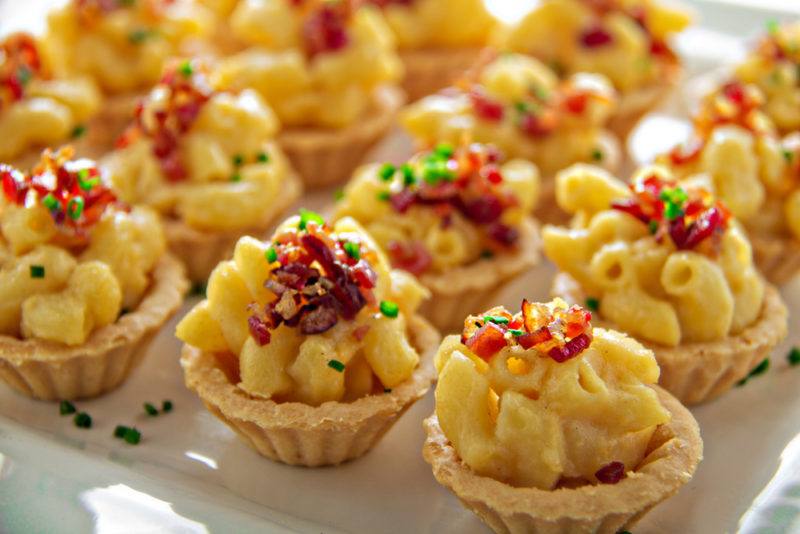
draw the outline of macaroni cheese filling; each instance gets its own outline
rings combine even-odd
[[[558,267],[577,281],[583,293],[599,311],[599,315],[633,336],[665,346],[720,340],[740,332],[759,318],[763,303],[765,285],[753,264],[751,246],[740,226],[734,222],[724,205],[700,185],[687,182],[679,184],[664,167],[647,167],[638,172],[629,188],[600,169],[577,164],[557,176],[556,195],[559,205],[575,217],[570,228],[546,227],[543,233],[545,253]]]
[[[367,2],[381,8],[388,24],[391,28],[401,49],[408,49],[430,47],[480,46],[486,43],[492,30],[497,23],[489,13],[484,2],[480,0],[367,0]],[[460,17],[454,22],[454,16],[461,13],[469,13],[469,17]]]
[[[595,72],[607,76],[618,90],[625,93],[658,83],[678,66],[678,60],[668,42],[671,35],[681,31],[689,24],[690,18],[687,13],[652,0],[544,0],[518,23],[501,34],[499,41],[501,45],[515,51],[530,54],[553,66],[558,72],[565,75],[580,72]]]
[[[72,149],[66,148],[54,154],[46,150],[39,164],[29,175],[6,165],[0,165],[3,193],[0,212],[0,334],[47,340],[73,345],[83,344],[93,331],[116,321],[122,310],[135,308],[150,285],[150,274],[165,249],[165,242],[157,216],[147,209],[126,207],[103,183],[101,173],[92,160],[72,160]]]
[[[579,74],[560,82],[553,73],[537,60],[517,54],[501,54],[489,60],[474,73],[472,79],[467,79],[439,94],[427,97],[408,107],[401,117],[401,122],[412,136],[429,145],[439,141],[459,142],[465,137],[481,142],[493,142],[510,156],[527,158],[536,163],[546,176],[576,161],[603,161],[602,141],[603,127],[616,103],[614,92],[602,76]]]
[[[782,131],[789,132],[800,128],[800,54],[800,23],[795,22],[782,25],[772,22],[768,25],[768,33],[762,37],[747,59],[736,68],[735,75],[742,82],[755,84],[767,95],[764,110]]]
[[[76,73],[92,77],[104,91],[111,93],[129,92],[145,88],[156,83],[169,57],[180,53],[182,46],[191,38],[200,38],[209,33],[212,26],[211,14],[198,3],[190,0],[70,0],[65,6],[52,12],[48,18],[48,30],[44,40],[45,52],[61,74]]]
[[[216,353],[231,369],[231,379],[248,394],[281,402],[292,401],[315,405],[330,401],[351,401],[367,395],[383,393],[407,380],[418,365],[419,355],[409,341],[411,316],[428,293],[411,276],[391,269],[376,244],[355,221],[346,217],[330,227],[314,212],[303,211],[281,225],[268,243],[245,237],[236,246],[233,260],[221,263],[212,274],[208,286],[208,299],[194,308],[178,326],[177,336],[189,344]]]
[[[178,218],[194,228],[216,230],[235,229],[261,225],[272,213],[264,205],[279,198],[283,182],[291,172],[285,157],[272,140],[279,127],[274,113],[254,90],[236,92],[215,88],[209,80],[207,68],[202,62],[186,60],[169,66],[161,81],[138,106],[134,122],[117,142],[117,149],[102,162],[116,190],[127,202],[148,204],[167,216]]]
[[[344,196],[337,206],[337,216],[349,215],[362,222],[383,248],[388,251],[393,265],[417,275],[428,273],[442,273],[456,267],[470,264],[484,257],[512,253],[518,246],[521,225],[534,207],[538,193],[538,172],[533,164],[520,160],[507,161],[496,147],[476,143],[456,146],[443,143],[430,150],[421,152],[400,166],[389,164],[366,166],[359,170],[353,180],[345,189]]]
[[[399,80],[402,74],[402,66],[394,51],[394,41],[379,12],[371,7],[359,8],[354,1],[325,2],[320,0],[258,0],[238,3],[230,18],[231,30],[235,38],[251,47],[223,60],[216,73],[217,80],[223,85],[236,88],[252,87],[260,93],[275,109],[283,124],[294,126],[315,126],[337,128],[348,126],[375,108],[375,91],[379,86]]]
[[[461,336],[448,336],[435,356],[439,377],[436,393],[436,413],[442,429],[461,459],[475,472],[515,486],[551,489],[588,484],[616,484],[640,464],[656,427],[671,419],[650,386],[658,381],[659,371],[653,353],[631,338],[614,331],[591,327],[591,312],[558,299],[547,304],[524,301],[516,314],[500,306],[467,318]]]
[[[39,45],[31,35],[26,33],[14,33],[0,40],[0,140],[0,160],[8,160],[18,155],[31,145],[56,143],[68,138],[80,124],[96,112],[99,107],[99,96],[97,90],[89,81],[82,79],[55,79],[43,60]]]

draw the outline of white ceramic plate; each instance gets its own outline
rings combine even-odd
[[[340,467],[316,469],[286,467],[261,458],[205,410],[198,399],[184,388],[178,360],[179,343],[172,336],[175,320],[162,330],[144,363],[122,388],[100,399],[76,404],[93,416],[93,429],[76,429],[70,417],[59,417],[57,405],[28,400],[0,386],[0,532],[175,532],[336,532],[458,533],[487,532],[487,528],[436,481],[421,456],[423,437],[421,422],[433,409],[431,393],[408,411],[373,451],[363,458]],[[773,352],[771,370],[713,402],[693,410],[701,425],[706,455],[692,481],[678,495],[655,509],[635,527],[635,533],[800,532],[800,368],[789,368],[785,357],[791,345],[800,345],[800,277],[782,291],[792,311],[790,339]],[[682,36],[679,43],[694,76],[734,60],[743,50],[742,35],[752,35],[780,12],[750,7],[735,7],[718,2],[697,4],[705,22]],[[643,125],[634,147],[637,157],[645,158],[652,147],[640,140],[645,136],[667,144],[680,135],[686,99],[680,94],[655,121]],[[0,0],[0,33],[41,21],[41,9],[53,0]],[[516,306],[522,296],[544,300],[554,269],[545,264],[517,282],[501,300]],[[144,435],[139,446],[131,446],[111,437],[116,424],[135,425]],[[395,136],[378,149],[378,157],[395,159],[408,148],[404,138]],[[174,412],[154,418],[144,415],[142,403],[148,401],[159,404],[166,398],[174,401]],[[303,205],[320,209],[332,198],[327,192],[304,199]],[[502,0],[492,7],[512,17],[517,0]],[[800,11],[795,0],[784,7]]]

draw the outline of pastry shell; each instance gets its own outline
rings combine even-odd
[[[684,343],[675,347],[669,347],[639,339],[642,344],[653,351],[661,370],[659,385],[674,395],[684,404],[691,405],[709,401],[728,391],[732,386],[747,376],[787,334],[787,310],[776,288],[769,284],[765,284],[765,294],[761,312],[755,322],[739,333],[717,341]],[[585,303],[585,297],[577,282],[566,273],[560,273],[554,278],[552,294],[574,303]],[[592,322],[597,326],[621,330],[612,323],[597,319]]]
[[[653,507],[675,494],[690,479],[702,457],[703,446],[697,423],[689,411],[667,392],[655,386],[661,404],[671,413],[671,421],[658,427],[652,437],[645,458],[637,468],[619,483],[612,485],[585,485],[574,488],[561,488],[553,490],[514,487],[491,478],[478,475],[462,462],[444,434],[435,414],[424,421],[427,436],[423,449],[423,456],[431,466],[436,480],[452,491],[466,507],[473,511],[497,533],[587,533],[614,534],[625,528],[629,528]]]
[[[140,362],[159,329],[182,304],[187,285],[182,264],[170,256],[165,254],[154,268],[152,285],[134,312],[123,315],[114,323],[93,332],[84,344],[73,347],[49,341],[34,339],[21,340],[15,337],[0,336],[0,378],[16,390],[27,396],[44,400],[69,400],[95,397],[118,387]]]
[[[618,106],[608,124],[609,129],[615,133],[620,139],[625,140],[644,116],[658,107],[665,102],[679,84],[683,76],[683,69],[678,65],[672,65],[667,68],[664,76],[652,84],[620,95]]]
[[[328,186],[343,182],[349,178],[352,172],[361,162],[366,152],[389,131],[394,121],[396,114],[404,102],[405,97],[402,91],[395,87],[383,86],[376,89],[374,95],[374,104],[367,117],[341,129],[302,127],[287,127],[278,135],[278,143],[289,158],[294,169],[298,172],[306,186],[315,188]]]
[[[277,403],[271,400],[252,397],[232,383],[215,355],[184,344],[181,359],[186,385],[197,393],[210,412],[234,430],[250,446],[263,456],[286,464],[312,467],[337,464],[360,457],[372,448],[406,410],[427,392],[435,377],[433,357],[440,341],[439,333],[421,317],[414,316],[408,321],[412,344],[420,353],[420,362],[410,378],[387,393],[366,396],[349,403],[339,402],[327,402],[317,407],[295,402]]]
[[[469,47],[462,48],[443,47],[439,48],[429,48],[400,50],[399,54],[405,68],[405,77],[403,81],[403,88],[406,92],[411,102],[428,95],[435,93],[456,81],[475,63],[481,52],[481,48]]]
[[[789,282],[800,270],[800,241],[790,236],[768,235],[757,232],[750,232],[750,236],[754,258],[760,272],[771,282],[777,285],[782,285]]]
[[[204,230],[193,228],[180,219],[163,216],[162,220],[169,249],[172,254],[185,264],[189,280],[194,283],[205,283],[213,270],[222,259],[229,257],[237,242],[244,235],[251,235],[259,238],[265,235],[278,217],[297,200],[302,192],[302,184],[295,174],[290,173],[284,181],[280,193],[280,198],[270,199],[265,205],[261,224],[246,228],[227,230]]]
[[[482,259],[469,265],[456,268],[442,274],[424,274],[419,277],[420,282],[431,291],[432,297],[421,305],[419,312],[444,334],[462,330],[464,317],[472,313],[476,313],[487,308],[487,304],[496,299],[492,298],[500,291],[515,277],[538,263],[540,259],[541,242],[538,225],[532,218],[528,218],[521,224],[518,250],[509,254],[500,254],[488,259]]]

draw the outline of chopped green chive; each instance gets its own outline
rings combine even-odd
[[[61,401],[59,407],[60,415],[62,416],[72,414],[77,411],[75,407],[71,402],[67,401]]]
[[[509,329],[508,332],[514,336],[517,337],[521,336],[525,334],[525,332],[524,330],[516,329]]]
[[[60,204],[56,198],[52,193],[48,193],[42,200],[42,204],[51,211],[55,210],[60,207]]]
[[[504,317],[498,316],[484,316],[483,318],[484,322],[491,322],[497,324],[507,324],[509,323],[509,319]]]
[[[125,433],[123,437],[124,441],[130,444],[135,445],[139,443],[141,439],[141,433],[135,428],[126,428]]]
[[[257,162],[262,163],[266,163],[269,161],[269,157],[267,153],[265,152],[260,152],[257,156]]]
[[[240,182],[242,178],[240,173],[237,172],[233,174],[230,179],[231,182]]]
[[[791,162],[793,158],[793,152],[787,149],[783,149],[782,152],[784,158],[787,162]]]
[[[435,153],[444,158],[450,158],[454,152],[454,148],[451,144],[447,143],[440,143],[434,148]]]
[[[90,178],[88,169],[82,169],[78,171],[78,183],[80,188],[86,191],[90,190],[95,186],[99,184],[99,177],[95,176]]]
[[[766,25],[768,33],[773,35],[777,33],[779,29],[779,25],[778,21],[777,21],[773,19],[767,21]]]
[[[343,372],[345,368],[345,364],[340,361],[333,359],[328,361],[328,367],[332,368],[338,372]]]
[[[744,378],[737,383],[737,386],[741,386],[747,383],[748,380],[752,378],[765,373],[769,369],[770,363],[769,358],[765,358]]]
[[[794,346],[790,351],[787,356],[788,361],[790,365],[795,366],[800,364],[800,348]]]
[[[72,139],[76,139],[81,137],[85,134],[86,130],[86,126],[84,125],[78,125],[73,128],[73,129],[70,135]]]
[[[189,60],[182,62],[178,69],[181,74],[185,77],[190,77],[194,72],[193,66]]]
[[[152,30],[144,29],[138,29],[133,31],[128,34],[128,39],[131,44],[139,45],[145,41],[149,38],[155,34]]]
[[[599,149],[594,149],[591,154],[591,156],[592,160],[598,162],[602,161],[604,157],[603,152]]]
[[[88,413],[84,412],[80,412],[75,415],[74,419],[74,423],[76,427],[83,428],[87,428],[87,429],[92,427],[92,418]]]
[[[378,174],[379,178],[383,181],[389,181],[394,175],[396,171],[396,167],[390,163],[385,163],[379,167]]]
[[[324,225],[324,220],[322,216],[312,211],[300,208],[300,221],[298,227],[301,230],[305,230],[308,223],[312,222],[316,223],[321,226]]]
[[[233,156],[232,160],[233,164],[237,167],[243,165],[244,161],[244,156],[240,154],[237,154]]]
[[[389,201],[391,197],[391,193],[388,191],[382,191],[378,193],[377,192],[376,198],[381,201]]]
[[[275,247],[271,247],[265,252],[265,256],[267,260],[270,264],[275,262],[278,260],[278,256],[277,251],[273,248]]]
[[[399,306],[394,302],[385,300],[381,301],[379,307],[382,314],[387,317],[392,318],[397,318],[399,311]]]
[[[29,83],[32,78],[32,73],[30,69],[24,66],[20,66],[17,71],[17,77],[20,84],[24,87]]]
[[[527,113],[529,109],[529,104],[523,101],[518,101],[514,103],[514,108],[520,113]]]
[[[143,405],[145,412],[150,416],[157,416],[159,412],[157,408],[152,404],[148,402],[147,402],[143,404]]]
[[[30,265],[30,278],[36,278],[40,279],[45,277],[45,267],[41,265]]]
[[[129,429],[130,428],[123,425],[117,425],[115,428],[114,433],[114,437],[120,439],[124,438],[125,435]]]
[[[403,182],[405,186],[409,186],[415,184],[416,180],[413,169],[408,163],[404,163],[400,169],[402,173],[403,177]]]
[[[162,410],[164,413],[168,413],[172,411],[173,407],[173,402],[170,400],[164,400],[162,404]]]
[[[353,242],[345,242],[343,246],[346,253],[352,258],[356,260],[360,259],[360,244]]]
[[[600,302],[599,299],[591,297],[587,297],[585,303],[586,303],[586,307],[595,312],[599,310],[599,306]]]
[[[344,190],[340,188],[335,191],[334,192],[334,200],[338,202],[342,200],[343,199],[345,195]]]
[[[541,86],[535,85],[530,88],[531,93],[535,95],[539,100],[546,102],[550,97],[549,93],[545,88]]]
[[[83,212],[84,208],[84,199],[81,197],[74,197],[67,203],[67,213],[69,217],[73,220],[78,220],[81,216]]]
[[[659,223],[655,220],[651,220],[648,224],[648,228],[651,235],[653,235],[657,233],[659,227]]]

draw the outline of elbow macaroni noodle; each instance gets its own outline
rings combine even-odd
[[[685,342],[712,341],[740,332],[759,317],[764,294],[764,284],[753,264],[751,247],[741,227],[735,223],[713,230],[708,239],[696,246],[681,246],[663,234],[651,235],[652,229],[637,218],[603,203],[608,199],[624,203],[634,197],[620,182],[601,170],[586,165],[576,165],[557,175],[557,199],[560,206],[576,217],[571,228],[545,227],[543,234],[545,253],[559,268],[577,280],[586,296],[599,299],[600,315],[634,336],[666,346],[675,346]],[[670,175],[663,167],[652,167],[639,170],[633,182],[636,188],[652,177],[665,183],[670,183]],[[595,198],[583,194],[590,186],[596,193]],[[687,187],[691,201],[692,189]]]

